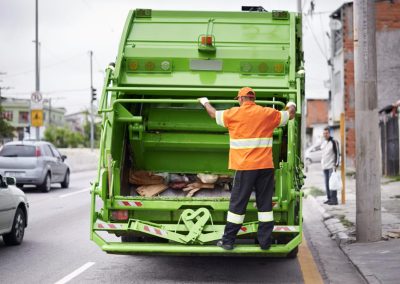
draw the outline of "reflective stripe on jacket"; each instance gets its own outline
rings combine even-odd
[[[230,109],[216,112],[216,121],[218,125],[228,128],[230,136],[229,169],[238,170],[252,170],[259,169],[274,168],[272,156],[273,132],[276,127],[286,125],[289,119],[289,113],[286,111],[279,111],[272,108],[260,106],[251,101],[246,101],[239,107],[234,107]]]

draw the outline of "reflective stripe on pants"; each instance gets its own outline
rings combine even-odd
[[[246,215],[239,215],[232,212],[228,211],[227,217],[227,221],[235,224],[242,224],[244,220],[245,216]]]
[[[269,211],[267,212],[258,212],[258,220],[261,222],[269,222],[273,221],[273,211]]]

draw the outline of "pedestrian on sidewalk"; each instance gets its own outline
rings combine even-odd
[[[232,250],[236,236],[240,229],[244,220],[246,208],[253,188],[255,188],[259,222],[258,231],[258,239],[261,249],[269,249],[271,242],[271,235],[274,225],[272,205],[272,198],[274,191],[274,167],[272,155],[273,133],[275,128],[286,125],[287,122],[295,117],[296,109],[295,103],[289,102],[285,110],[279,111],[273,108],[259,106],[255,103],[256,93],[249,86],[239,90],[237,98],[240,106],[218,111],[211,105],[206,97],[200,98],[200,103],[204,106],[210,117],[216,119],[217,124],[228,129],[230,138],[229,169],[235,170],[234,182],[231,195],[229,209],[227,216],[227,222],[222,239],[216,244],[226,250]]]
[[[338,205],[337,192],[336,190],[330,190],[329,185],[329,180],[333,171],[337,170],[339,163],[339,149],[338,142],[330,135],[330,131],[329,127],[325,127],[323,132],[323,136],[325,140],[322,142],[321,147],[322,152],[321,163],[324,175],[326,191],[327,199],[324,203],[330,205]]]

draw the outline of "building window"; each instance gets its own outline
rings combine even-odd
[[[29,112],[21,111],[19,112],[18,123],[29,123]]]
[[[12,121],[13,119],[13,111],[3,111],[1,115],[2,115],[2,118],[8,121]]]

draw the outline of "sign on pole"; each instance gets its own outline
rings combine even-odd
[[[39,127],[43,126],[43,110],[31,110],[31,126],[35,127]]]
[[[43,108],[43,98],[41,93],[39,92],[35,92],[31,94],[31,110],[42,110]]]

